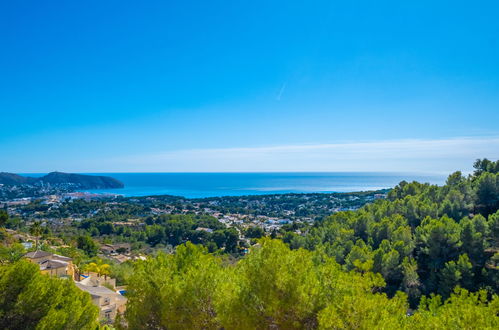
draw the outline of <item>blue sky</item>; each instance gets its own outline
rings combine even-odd
[[[472,6],[470,1],[287,1],[93,1],[77,2],[3,1],[0,7],[0,171],[26,172],[69,171],[79,172],[172,171],[413,171],[442,172],[456,169],[469,170],[473,159],[479,157],[497,158],[499,150],[499,4],[495,1],[481,1]]]

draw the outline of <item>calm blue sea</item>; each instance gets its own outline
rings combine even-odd
[[[425,182],[442,185],[445,181],[447,175],[431,174],[389,173],[366,173],[354,172],[350,173],[344,172],[338,173],[334,172],[322,173],[312,173],[85,173],[83,174],[111,176],[123,182],[126,188],[119,189],[85,190],[94,193],[111,193],[129,196],[168,195],[182,196],[190,198],[270,194],[285,193],[305,193],[348,192],[374,190],[393,187],[403,180]],[[45,175],[41,173],[22,174],[23,175],[36,177]]]
[[[386,188],[391,188],[403,180],[410,181],[414,180],[436,184],[441,184],[445,182],[446,176],[440,175],[432,175],[389,173],[90,173],[97,175],[107,175],[122,181],[125,185],[125,189],[114,189],[94,190],[88,191],[95,193],[112,193],[130,196],[162,195],[166,194],[193,198],[206,197],[285,193],[336,192],[347,192],[371,190]]]

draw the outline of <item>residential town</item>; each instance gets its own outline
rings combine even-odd
[[[228,227],[243,229],[253,226],[261,227],[266,233],[278,230],[284,225],[295,223],[310,224],[323,217],[340,211],[355,210],[366,204],[386,197],[386,190],[357,193],[290,194],[226,197],[219,197],[199,199],[189,199],[172,196],[156,196],[127,198],[115,195],[86,193],[82,192],[62,192],[36,197],[23,197],[0,200],[0,206],[8,210],[9,214],[16,216],[26,221],[38,220],[49,225],[62,225],[82,220],[111,212],[120,209],[134,208],[133,212],[128,213],[130,217],[122,217],[117,221],[113,221],[114,226],[132,227],[141,225],[146,217],[168,214],[184,214],[207,215],[212,216]],[[77,201],[77,207],[70,207],[72,201]]]

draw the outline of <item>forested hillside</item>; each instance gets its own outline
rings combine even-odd
[[[46,185],[70,187],[78,189],[95,189],[118,188],[122,188],[124,187],[123,183],[111,177],[105,176],[86,175],[80,174],[57,172],[52,172],[40,177],[30,177],[22,176],[12,173],[0,172],[0,184],[7,185]]]
[[[408,294],[412,306],[416,305],[421,294],[437,293],[447,298],[456,285],[471,290],[485,289],[498,294],[499,286],[498,264],[499,260],[499,162],[491,162],[485,159],[476,161],[474,174],[466,178],[458,171],[449,176],[445,185],[441,187],[427,184],[402,182],[389,193],[388,200],[380,200],[354,212],[340,212],[319,223],[304,237],[300,237],[293,247],[304,247],[311,250],[323,249],[348,271],[353,270],[360,272],[371,271],[382,274],[387,284],[385,291],[391,295],[400,289]]]

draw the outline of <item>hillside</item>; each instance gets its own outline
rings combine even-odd
[[[102,189],[123,188],[125,184],[111,177],[76,174],[59,172],[52,172],[44,176],[38,178],[26,177],[11,173],[1,172],[0,175],[0,184],[11,185],[15,185],[28,184],[32,185],[37,184],[66,185],[73,185],[81,189]]]
[[[11,185],[30,184],[34,184],[37,180],[36,178],[28,177],[24,177],[13,173],[1,172],[0,173],[0,184]]]

